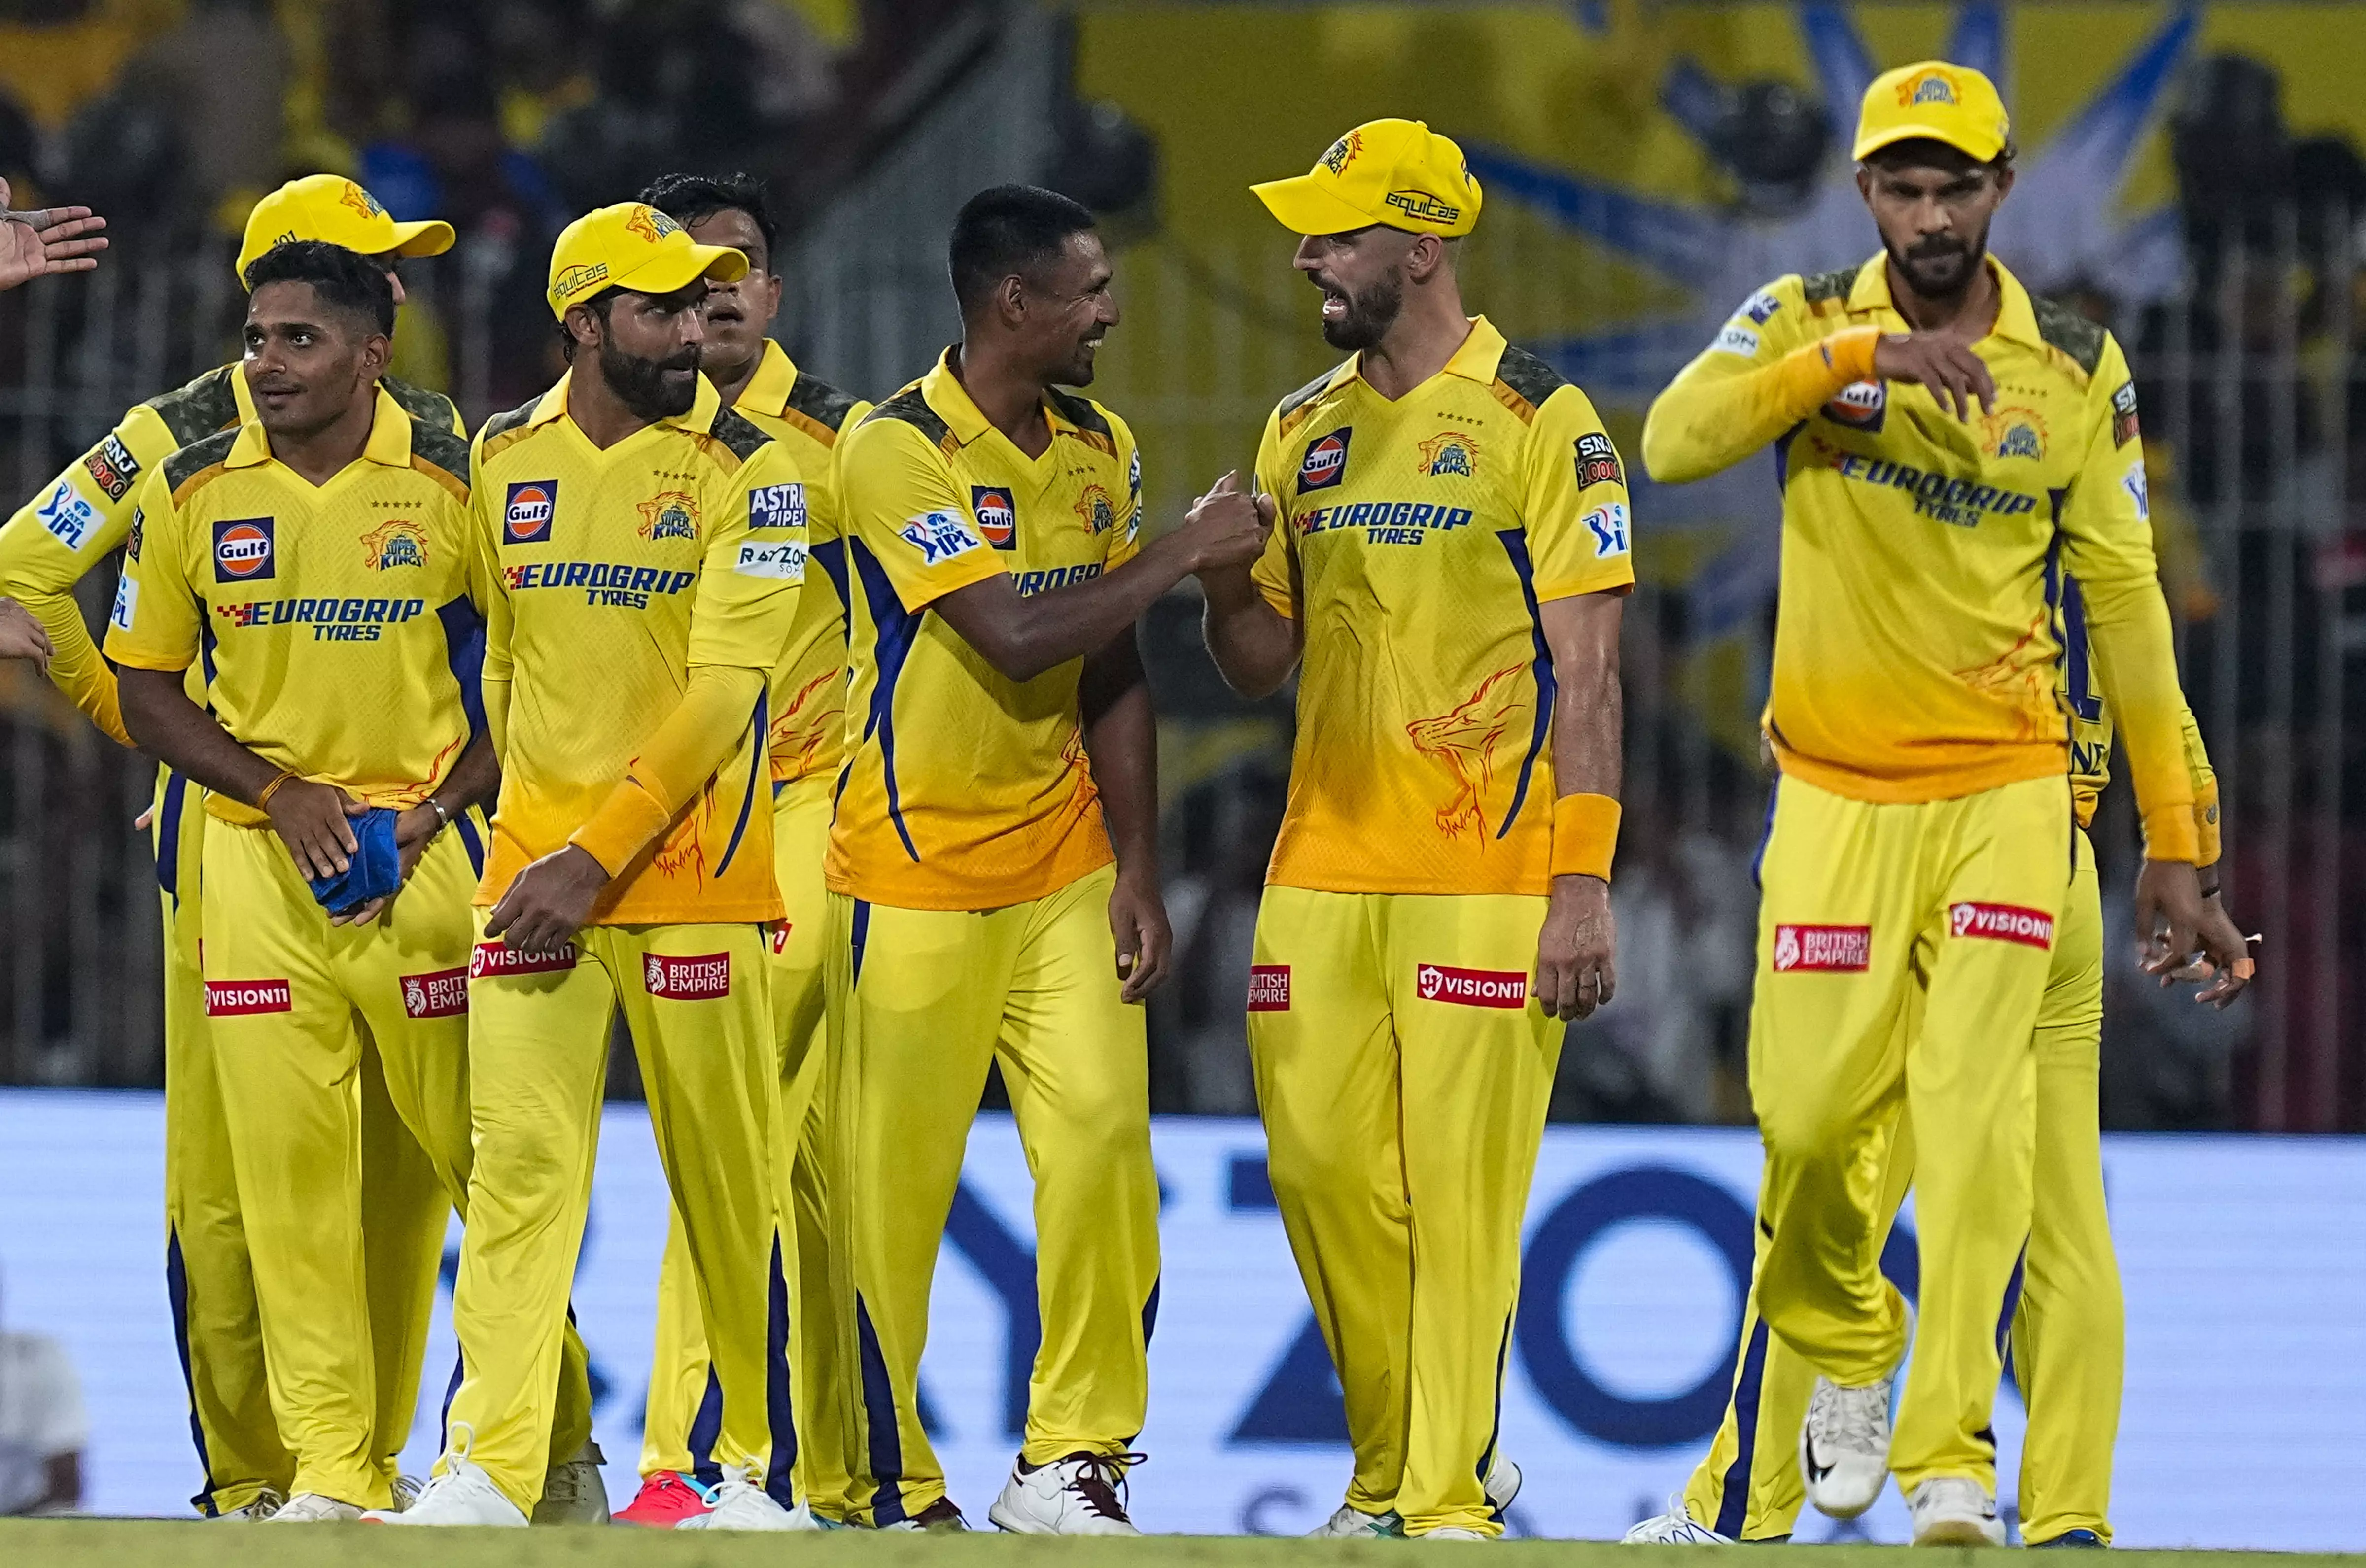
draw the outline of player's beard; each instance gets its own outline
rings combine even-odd
[[[1380,342],[1403,309],[1403,279],[1401,270],[1391,265],[1372,286],[1360,294],[1342,291],[1346,308],[1338,319],[1323,322],[1323,335],[1333,348],[1352,352],[1372,349]]]
[[[621,403],[637,418],[652,421],[686,414],[695,402],[701,351],[694,345],[661,360],[627,354],[607,339],[600,344],[599,362],[602,376]],[[667,372],[685,370],[693,373],[677,383],[668,382]]]
[[[1986,227],[1969,242],[1950,239],[1939,242],[1926,241],[1904,252],[1887,246],[1892,265],[1907,281],[1916,295],[1927,299],[1945,299],[1959,297],[1970,286],[1986,257],[1988,230]]]

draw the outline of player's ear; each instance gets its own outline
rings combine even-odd
[[[390,361],[390,340],[385,333],[372,332],[364,341],[360,348],[359,366],[364,380],[374,382],[383,375]]]
[[[1004,325],[1014,329],[1023,324],[1026,314],[1026,281],[1020,274],[1011,274],[998,281],[991,297]]]
[[[569,306],[563,319],[569,334],[580,348],[596,348],[600,345],[604,324],[598,314],[582,303]]]
[[[1443,238],[1430,233],[1424,233],[1415,237],[1406,253],[1405,265],[1408,275],[1417,284],[1425,284],[1446,267],[1448,249]]]

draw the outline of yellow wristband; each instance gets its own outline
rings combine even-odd
[[[1821,341],[1824,360],[1843,386],[1873,378],[1875,353],[1882,333],[1877,326],[1846,329]]]
[[[662,835],[670,824],[673,813],[637,778],[628,774],[568,841],[586,850],[612,878],[619,876],[651,842]]]
[[[1593,793],[1573,793],[1558,798],[1554,810],[1550,871],[1552,875],[1583,874],[1610,879],[1622,808],[1619,801],[1608,796]]]

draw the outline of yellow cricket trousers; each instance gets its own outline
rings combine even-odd
[[[1034,1182],[1035,1274],[1042,1338],[1032,1371],[1020,1459],[1036,1465],[1079,1451],[1122,1454],[1141,1430],[1147,1404],[1147,1353],[1159,1276],[1157,1180],[1150,1151],[1146,1040],[1142,1009],[1122,1002],[1106,905],[1116,881],[1112,865],[1032,902],[976,913],[906,910],[831,894],[827,981],[833,1107],[828,1127],[832,1224],[852,1297],[836,1302],[853,1422],[848,1450],[857,1521],[883,1527],[920,1513],[945,1495],[944,1474],[920,1423],[916,1395],[935,1265],[990,1063],[998,1062]]]
[[[451,1193],[450,1153],[466,1150],[465,1019],[469,857],[457,831],[438,837],[390,909],[369,926],[332,926],[276,834],[207,818],[202,822],[203,1002],[252,1270],[263,1354],[279,1438],[296,1460],[288,1487],[370,1507],[389,1505],[395,1462],[411,1424]],[[398,1116],[369,1114],[371,1104],[390,1104]]]
[[[2092,846],[2078,833],[2078,873],[2068,894],[2035,1030],[2036,1140],[2031,1234],[2012,1331],[2014,1372],[2028,1408],[2019,1497],[2023,1541],[2036,1544],[2083,1528],[2109,1541],[2108,1504],[2121,1396],[2124,1339],[2121,1283],[2109,1232],[2101,1162],[2097,1094],[2102,1000],[2102,922]],[[1688,1515],[1730,1539],[1777,1541],[1791,1534],[1804,1499],[1796,1446],[1815,1377],[1813,1369],[1766,1329],[1756,1313],[1754,1289],[1745,1311],[1735,1383],[1718,1432],[1684,1491]],[[1893,1213],[1914,1165],[1910,1128],[1901,1126],[1884,1187]]]
[[[1521,1227],[1564,1027],[1527,999],[1547,899],[1509,895],[1425,896],[1336,893],[1268,885],[1259,911],[1248,1005],[1248,1034],[1274,1190],[1295,1257],[1342,1383],[1356,1468],[1346,1500],[1364,1513],[1400,1512],[1409,1535],[1448,1527],[1501,1532],[1482,1484],[1493,1458],[1504,1353],[1518,1290]]]
[[[832,773],[826,771],[774,787],[775,870],[788,918],[771,936],[772,1039],[779,1057],[781,1101],[772,1126],[780,1246],[785,1274],[788,1343],[794,1352],[774,1365],[790,1378],[786,1399],[794,1422],[773,1422],[772,1464],[774,1495],[787,1507],[803,1498],[826,1517],[842,1518],[848,1505],[842,1406],[846,1397],[829,1315],[828,1229],[822,1166],[823,968],[828,912],[821,868],[830,826]],[[659,1287],[655,1352],[647,1405],[640,1473],[687,1473],[710,1486],[720,1478],[712,1455],[721,1390],[713,1377],[680,1216],[670,1216]],[[783,1391],[772,1391],[776,1417]]]
[[[546,1452],[558,1453],[553,1393],[569,1336],[567,1302],[589,1207],[613,1016],[621,1005],[640,1063],[653,1131],[676,1210],[681,1214],[721,1397],[715,1460],[737,1473],[764,1475],[769,1462],[768,1347],[774,1203],[767,1142],[777,1088],[771,1034],[765,931],[753,924],[586,926],[558,956],[518,954],[481,935],[486,911],[477,910],[468,994],[468,1103],[476,1152],[453,1311],[464,1376],[446,1414],[446,1451],[471,1458],[520,1508],[530,1514],[544,1487]]]
[[[1877,1266],[1896,1203],[1886,1188],[1900,1114],[1921,1133],[1914,1172],[1921,1256],[1919,1328],[1892,1442],[1891,1470],[1906,1491],[1941,1474],[1994,1486],[1994,1444],[1988,1427],[2002,1364],[1997,1319],[2029,1233],[2035,1113],[2034,1031],[2073,868],[2069,790],[2062,777],[2023,781],[1959,799],[1912,804],[1861,803],[1786,777],[1779,781],[1763,858],[1758,968],[1750,1038],[1750,1081],[1766,1157],[1762,1182],[1758,1304],[1770,1327],[1815,1370],[1847,1386],[1886,1376],[1907,1350],[1907,1307]]]

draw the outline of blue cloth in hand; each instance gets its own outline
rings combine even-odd
[[[347,821],[359,846],[351,857],[347,871],[325,878],[309,879],[315,899],[332,914],[341,914],[374,900],[388,897],[399,890],[401,881],[399,851],[394,832],[399,812],[391,808],[375,808]]]

